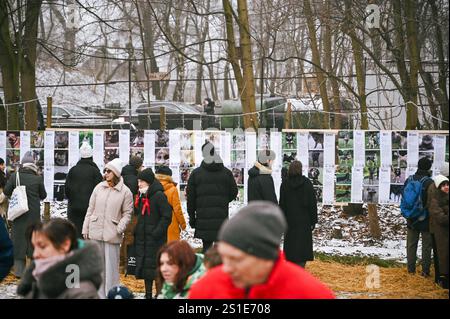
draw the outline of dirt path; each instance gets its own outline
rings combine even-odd
[[[449,299],[449,290],[445,290],[434,284],[433,278],[424,278],[419,275],[409,275],[405,267],[397,268],[368,268],[362,265],[346,265],[335,262],[314,261],[307,264],[307,270],[322,281],[335,292],[336,296],[341,299],[445,299]],[[17,281],[11,274],[0,285],[0,299],[8,299],[17,298],[15,292]],[[121,281],[132,290],[142,299],[144,291],[144,284],[143,280],[137,280],[132,276],[125,277],[121,274]],[[368,275],[372,275],[379,269],[379,288],[370,288],[366,286],[366,282]],[[376,284],[376,281],[370,281],[368,282]]]

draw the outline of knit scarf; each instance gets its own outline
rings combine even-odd
[[[63,260],[68,257],[68,255],[73,253],[70,253],[66,255],[65,254],[61,255],[57,255],[50,257],[47,258],[37,259],[34,261],[35,265],[35,267],[33,271],[32,272],[33,277],[38,281],[43,273],[44,273],[50,268]]]

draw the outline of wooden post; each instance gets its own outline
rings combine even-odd
[[[381,237],[381,232],[379,224],[379,218],[377,212],[377,208],[376,204],[368,204],[368,210],[369,228],[370,234],[373,238],[378,239],[382,238]]]
[[[284,124],[284,128],[286,129],[290,129],[292,125],[291,120],[291,115],[292,109],[291,102],[288,102],[287,110],[285,114]]]
[[[52,124],[52,97],[50,96],[48,97],[47,98],[47,121],[46,126],[47,128],[51,128]]]
[[[43,220],[44,222],[48,222],[50,219],[50,202],[44,202],[44,213]]]
[[[160,128],[161,130],[165,130],[166,128],[166,116],[165,107],[160,107]]]

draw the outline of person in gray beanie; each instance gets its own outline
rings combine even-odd
[[[26,230],[33,224],[40,221],[40,201],[45,199],[47,195],[43,181],[43,177],[38,175],[38,168],[35,164],[32,151],[27,151],[23,157],[21,162],[22,166],[19,170],[11,175],[4,189],[4,194],[10,198],[16,186],[16,174],[19,174],[20,184],[26,187],[26,191],[29,211],[20,216],[12,221],[12,230],[11,237],[13,242],[14,252],[14,274],[20,278],[25,270],[26,258],[32,258],[32,248],[26,237]]]
[[[222,265],[211,269],[198,281],[192,286],[189,295],[189,299],[331,299],[335,297],[330,289],[299,266],[286,260],[279,247],[282,235],[287,229],[286,221],[280,208],[276,205],[268,201],[254,201],[239,211],[235,216],[223,223],[219,232],[218,251],[223,261]]]

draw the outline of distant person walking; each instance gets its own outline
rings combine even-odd
[[[19,171],[12,174],[7,183],[4,190],[4,194],[10,198],[16,186],[16,174],[19,174],[20,180],[20,184],[26,186],[26,191],[29,211],[15,219],[12,223],[11,238],[13,242],[14,252],[14,273],[17,277],[21,277],[25,269],[26,263],[26,257],[31,258],[33,254],[33,249],[26,237],[26,231],[31,225],[40,221],[40,201],[46,198],[47,196],[42,176],[38,175],[38,167],[35,165],[32,151],[27,151],[22,159],[22,166]]]
[[[68,201],[68,211],[67,209],[68,218],[76,227],[78,238],[82,238],[82,230],[83,224],[89,204],[89,200],[96,185],[100,183],[103,179],[99,169],[95,162],[93,160],[93,150],[89,143],[84,142],[80,148],[80,159],[75,166],[70,169],[67,176],[65,184],[65,190]]]
[[[173,181],[172,176],[172,171],[169,167],[165,166],[160,166],[156,168],[156,177],[162,185],[164,189],[164,193],[167,197],[168,201],[172,208],[172,219],[167,231],[167,242],[176,240],[180,240],[180,232],[186,228],[186,222],[183,213],[180,199],[179,194],[177,188],[177,184]]]
[[[208,122],[208,127],[206,128],[215,128],[215,116],[214,118],[215,110],[215,102],[213,101],[208,97],[204,99],[203,104],[205,113],[208,115],[208,119],[207,124]]]
[[[188,181],[187,190],[187,205],[190,226],[195,229],[194,237],[202,239],[203,245],[203,252],[204,254],[217,238],[217,234],[222,224],[229,216],[229,203],[235,199],[238,193],[238,189],[235,180],[231,171],[223,165],[221,158],[216,154],[213,144],[206,143],[202,146],[203,160],[200,166],[192,171]]]
[[[286,219],[288,228],[284,238],[284,251],[286,255],[286,259],[299,265],[304,268],[307,261],[314,261],[313,252],[312,232],[317,222],[317,202],[313,186],[310,180],[306,177],[302,175],[302,164],[298,161],[294,161],[289,165],[288,176],[282,182],[280,190],[280,206]]]
[[[99,243],[102,254],[104,272],[103,275],[103,281],[99,291],[100,297],[104,299],[111,288],[119,284],[119,252],[123,234],[127,226],[130,221],[133,210],[133,201],[131,192],[123,182],[123,178],[121,177],[122,163],[120,159],[117,158],[106,164],[104,171],[104,181],[100,183],[95,187],[90,199],[86,216],[84,221],[82,233],[84,238],[94,240]]]
[[[278,201],[276,195],[274,183],[272,176],[272,171],[271,167],[275,158],[275,153],[271,150],[263,150],[258,153],[258,158],[254,165],[248,172],[249,177],[248,180],[248,202],[256,200],[261,200],[270,201],[278,205]]]

